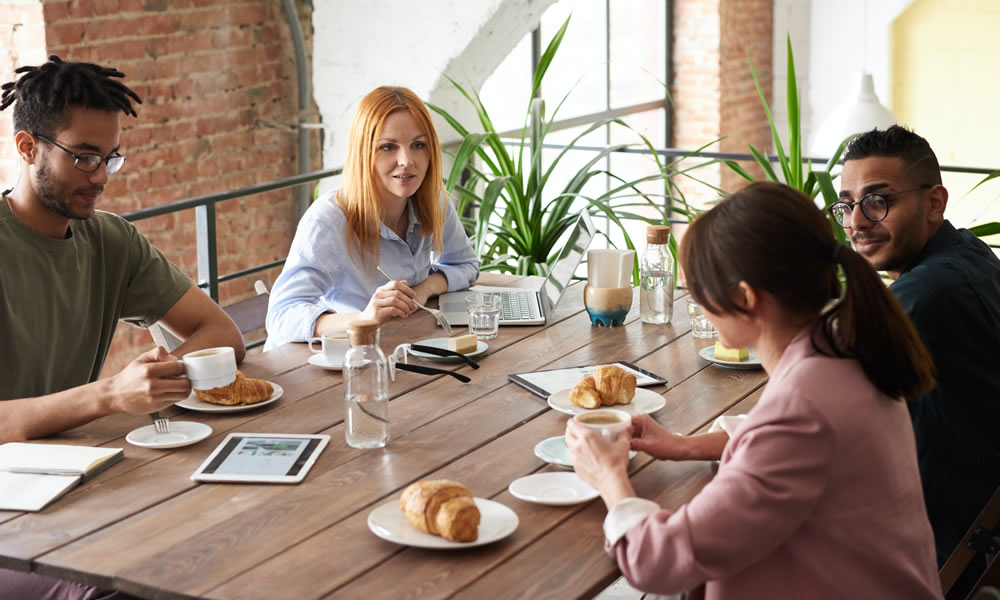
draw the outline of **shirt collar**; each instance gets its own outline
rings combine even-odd
[[[947,247],[954,245],[960,241],[960,235],[957,230],[948,220],[944,220],[937,232],[930,238],[924,248],[919,254],[903,272],[906,273],[916,266],[922,263],[927,257],[932,255]]]

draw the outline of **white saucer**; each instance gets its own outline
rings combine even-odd
[[[507,489],[515,497],[525,501],[549,505],[570,505],[585,502],[598,497],[599,492],[587,484],[574,473],[562,472],[543,472],[520,478],[512,482]]]
[[[632,403],[624,405],[604,406],[593,409],[586,409],[572,403],[569,399],[569,389],[561,390],[550,395],[547,401],[550,407],[558,411],[569,414],[581,414],[590,410],[607,409],[619,409],[633,415],[638,414],[650,414],[663,408],[666,403],[665,398],[659,394],[650,390],[642,388],[637,388]]]
[[[175,403],[175,405],[186,409],[201,412],[214,413],[239,412],[256,409],[274,402],[282,396],[283,390],[280,385],[273,382],[269,382],[273,388],[273,393],[268,399],[258,403],[246,405],[220,405],[205,402],[197,398],[196,394],[192,391],[189,397],[183,401]]]
[[[328,362],[325,355],[321,353],[316,353],[308,358],[308,363],[315,366],[326,369],[339,371],[343,369],[343,359],[341,359],[340,363],[336,364]]]
[[[367,521],[369,529],[377,536],[393,543],[424,548],[439,549],[451,549],[466,548],[488,544],[507,537],[517,529],[519,522],[516,513],[506,506],[497,502],[477,497],[474,501],[481,514],[477,540],[470,542],[456,542],[420,531],[411,525],[400,508],[400,504],[398,499],[378,507],[369,514]]]
[[[574,469],[571,460],[565,441],[565,436],[555,436],[544,440],[538,443],[534,448],[534,454],[539,458],[553,465],[568,469]],[[629,450],[629,457],[630,460],[636,456],[637,452]]]
[[[702,347],[698,352],[700,357],[720,366],[735,369],[751,369],[762,368],[762,365],[753,348],[749,348],[749,357],[747,361],[738,362],[721,360],[715,358],[715,350],[714,345]]]
[[[462,358],[455,356],[440,356],[411,349],[409,354],[424,360],[439,362],[461,362]],[[419,345],[423,345],[443,349],[448,349],[448,338],[433,338],[414,342]],[[477,346],[476,350],[472,352],[464,353],[468,358],[475,358],[481,356],[487,351],[488,347],[487,343],[477,339]]]
[[[161,449],[176,448],[190,445],[201,441],[210,436],[213,431],[211,427],[205,424],[194,422],[175,421],[170,420],[170,433],[160,434],[156,432],[153,425],[145,426],[131,431],[126,437],[126,441],[136,446]]]

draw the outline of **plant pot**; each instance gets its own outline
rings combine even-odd
[[[633,302],[633,288],[629,287],[613,288],[596,288],[586,284],[584,290],[584,303],[587,311],[591,318],[592,325],[609,327],[623,325]]]

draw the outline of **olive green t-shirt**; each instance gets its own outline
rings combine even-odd
[[[38,396],[69,389],[98,379],[119,318],[145,328],[159,320],[192,284],[191,280],[173,265],[128,222],[115,214],[97,211],[87,220],[71,220],[68,239],[51,239],[32,230],[13,215],[6,201],[0,201],[0,400]]]

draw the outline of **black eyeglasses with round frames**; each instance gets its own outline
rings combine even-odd
[[[61,145],[53,140],[38,133],[32,132],[32,135],[59,148],[75,158],[74,165],[76,169],[85,172],[93,172],[97,170],[102,163],[106,163],[106,172],[110,175],[119,171],[126,161],[126,157],[116,153],[106,157],[100,155],[95,153],[82,153],[78,154]]]
[[[852,216],[856,206],[860,205],[862,213],[870,222],[879,222],[887,218],[889,207],[888,199],[893,196],[918,190],[933,188],[933,184],[923,184],[916,187],[903,190],[887,192],[876,192],[865,195],[858,202],[840,201],[831,204],[828,209],[838,224],[845,228],[850,228],[852,224]]]

